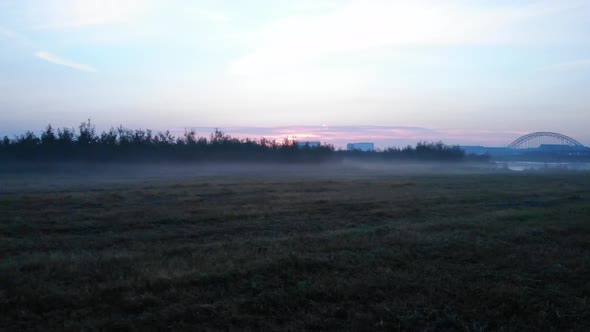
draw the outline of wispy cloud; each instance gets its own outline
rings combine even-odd
[[[539,68],[539,72],[561,72],[568,71],[581,70],[590,69],[590,58],[588,59],[582,59],[571,61],[553,64]]]
[[[493,131],[463,130],[453,130],[435,129],[412,126],[286,126],[282,127],[236,127],[220,128],[226,133],[239,138],[251,138],[255,139],[263,137],[280,141],[286,138],[301,141],[321,141],[342,148],[348,143],[357,142],[370,142],[375,143],[377,147],[383,148],[392,147],[401,147],[415,144],[420,141],[442,141],[448,144],[503,146],[525,133]],[[196,133],[206,136],[217,128],[211,127],[195,127]],[[177,135],[182,135],[184,128],[172,131]]]
[[[216,12],[205,9],[197,9],[196,11],[195,9],[195,14],[210,21],[217,23],[226,23],[231,21],[231,17],[219,12]]]
[[[89,65],[77,63],[60,57],[56,55],[46,52],[40,51],[35,53],[35,56],[46,61],[56,64],[87,72],[96,72],[97,70],[93,67]]]
[[[16,35],[12,31],[5,28],[1,26],[0,27],[0,39],[5,39],[12,38]]]
[[[454,1],[449,4],[430,0],[406,2],[407,1],[376,0],[372,1],[354,1],[322,15],[300,15],[283,18],[258,30],[252,31],[244,35],[244,40],[252,46],[254,51],[234,60],[229,67],[229,73],[243,75],[257,75],[261,73],[277,73],[304,65],[327,58],[384,48],[426,45],[430,46],[474,44],[488,44],[507,43],[531,36],[524,36],[525,32],[514,34],[515,27],[537,18],[590,7],[588,2],[574,0],[569,2],[538,1],[526,4],[497,6],[474,5],[470,2]]]
[[[43,2],[35,12],[35,20],[40,22],[32,28],[45,30],[60,29],[64,29],[88,26],[101,25],[127,22],[133,17],[139,14],[145,7],[145,1],[141,0],[86,0],[82,1],[76,0],[49,0]]]

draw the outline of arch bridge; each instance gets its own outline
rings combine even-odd
[[[508,145],[507,148],[518,149],[538,148],[542,145],[548,144],[557,145],[563,145],[571,147],[584,147],[581,143],[574,139],[568,136],[561,134],[553,132],[535,132],[523,136],[517,139]]]

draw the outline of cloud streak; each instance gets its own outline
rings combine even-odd
[[[67,29],[88,26],[92,26],[121,23],[126,22],[144,10],[145,5],[145,1],[141,0],[87,0],[83,1],[75,0],[47,0],[36,13],[40,14],[36,21],[43,22],[34,26],[33,29],[45,30]]]
[[[534,38],[525,32],[521,34],[509,33],[519,26],[537,18],[554,15],[588,6],[587,2],[580,1],[560,2],[539,1],[524,5],[490,6],[457,5],[461,1],[450,4],[442,4],[438,1],[411,1],[374,0],[374,1],[352,1],[347,5],[323,15],[312,16],[304,15],[286,17],[258,30],[252,31],[244,35],[244,40],[254,47],[254,51],[235,60],[229,66],[229,73],[240,75],[252,75],[282,72],[289,68],[293,68],[342,55],[355,54],[374,49],[394,48],[414,46],[436,46],[509,43],[527,41]]]
[[[280,141],[286,138],[301,141],[319,141],[331,144],[342,149],[347,143],[358,142],[373,142],[378,148],[397,147],[403,147],[407,145],[413,145],[420,141],[442,141],[448,144],[499,146],[505,146],[526,132],[512,132],[469,130],[461,130],[435,129],[412,126],[285,126],[281,127],[235,127],[221,128],[222,131],[232,136],[243,138],[249,137],[255,139],[263,137]],[[216,129],[211,127],[192,127],[200,135],[206,136]],[[185,128],[172,131],[177,135],[183,135]]]
[[[590,58],[586,59],[583,59],[572,61],[555,64],[543,67],[538,70],[544,72],[561,72],[572,71],[577,70],[590,69]]]
[[[204,18],[212,22],[219,23],[227,23],[231,21],[231,17],[228,16],[222,13],[212,11],[204,9],[197,9],[195,13],[200,17]]]
[[[43,51],[35,52],[35,56],[48,62],[64,66],[82,71],[89,72],[96,72],[97,70],[93,67],[89,65],[77,63],[60,57],[56,55]]]
[[[14,33],[11,31],[7,29],[0,26],[0,39],[2,39],[6,38],[6,39],[14,37]]]

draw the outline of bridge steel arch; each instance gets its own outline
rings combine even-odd
[[[568,136],[561,134],[553,132],[535,132],[523,136],[517,139],[508,145],[507,148],[519,149],[532,147],[531,145],[539,146],[547,142],[547,139],[556,140],[565,145],[572,147],[584,147],[581,143],[574,139]]]

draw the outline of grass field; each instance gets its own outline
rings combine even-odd
[[[449,173],[364,171],[358,174],[325,170],[321,173],[292,171],[290,176],[274,176],[265,171],[224,176],[210,172],[202,176],[156,178],[147,176],[143,181],[129,181],[125,175],[103,182],[87,178],[79,185],[67,184],[68,172],[50,175],[21,173],[0,175],[0,212],[0,330],[246,330],[424,330],[428,331],[453,330],[487,331],[500,330],[590,330],[590,173],[530,173],[484,172]]]

